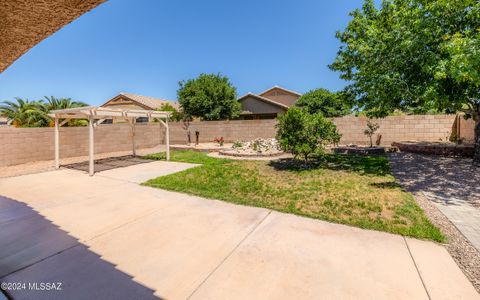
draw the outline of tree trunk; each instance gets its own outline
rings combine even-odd
[[[475,127],[474,132],[474,152],[473,163],[475,166],[480,167],[480,118],[477,118]]]

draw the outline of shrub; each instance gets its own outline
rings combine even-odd
[[[333,122],[325,118],[321,113],[311,114],[306,110],[293,107],[278,118],[277,133],[277,137],[280,147],[283,151],[292,153],[296,157],[299,155],[303,156],[306,164],[308,161],[308,156],[315,152],[323,152],[326,145],[339,142],[341,136],[338,132],[336,127]]]

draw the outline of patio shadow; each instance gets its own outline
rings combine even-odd
[[[0,196],[0,259],[0,283],[26,283],[15,290],[12,286],[6,290],[1,290],[6,296],[15,299],[160,299],[154,295],[154,290],[135,282],[131,276],[119,270],[111,263],[104,260],[97,254],[89,250],[87,246],[81,243],[24,203]],[[45,290],[46,283],[56,287],[49,290]]]

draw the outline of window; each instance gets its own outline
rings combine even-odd
[[[137,118],[136,119],[136,123],[148,123],[148,117],[139,117]]]

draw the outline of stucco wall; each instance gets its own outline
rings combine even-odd
[[[53,159],[54,153],[54,146],[53,141],[54,133],[53,128],[22,128],[0,127],[0,167],[36,161]],[[389,117],[377,120],[380,125],[378,133],[382,135],[382,145],[389,145],[395,141],[417,140],[422,141],[446,141],[455,127],[456,118],[453,114],[444,116],[409,116]],[[191,122],[190,127],[193,142],[195,138],[195,131],[200,131],[200,142],[212,142],[215,137],[223,137],[228,142],[239,140],[249,140],[260,137],[265,138],[275,137],[276,131],[276,120],[243,120],[239,121],[227,121]],[[95,130],[95,153],[102,153],[131,150],[131,127],[126,124],[100,125]],[[84,127],[71,128],[63,127],[60,132],[61,157],[68,157],[83,156],[88,154],[88,129]],[[345,117],[333,119],[342,135],[341,144],[366,144],[369,140],[363,133],[366,127],[366,118]],[[138,148],[148,148],[164,143],[164,132],[159,123],[141,124],[136,126],[136,143]],[[187,138],[183,123],[170,123],[171,144],[185,143]],[[473,139],[473,121],[465,121],[460,118],[461,138]]]
[[[280,114],[285,113],[286,109],[284,109],[276,105],[270,104],[266,102],[262,101],[251,96],[244,98],[240,103],[241,103],[241,110],[243,111],[247,111],[251,112],[255,114],[273,114],[275,113]]]
[[[266,93],[261,94],[260,96],[261,96],[271,99],[275,101],[286,105],[290,107],[290,106],[294,105],[294,104],[299,97],[299,96],[288,93],[280,89],[274,89]]]
[[[2,0],[0,3],[0,74],[15,60],[31,48],[44,39],[84,13],[94,8],[106,0],[84,0],[80,1],[70,0]]]

